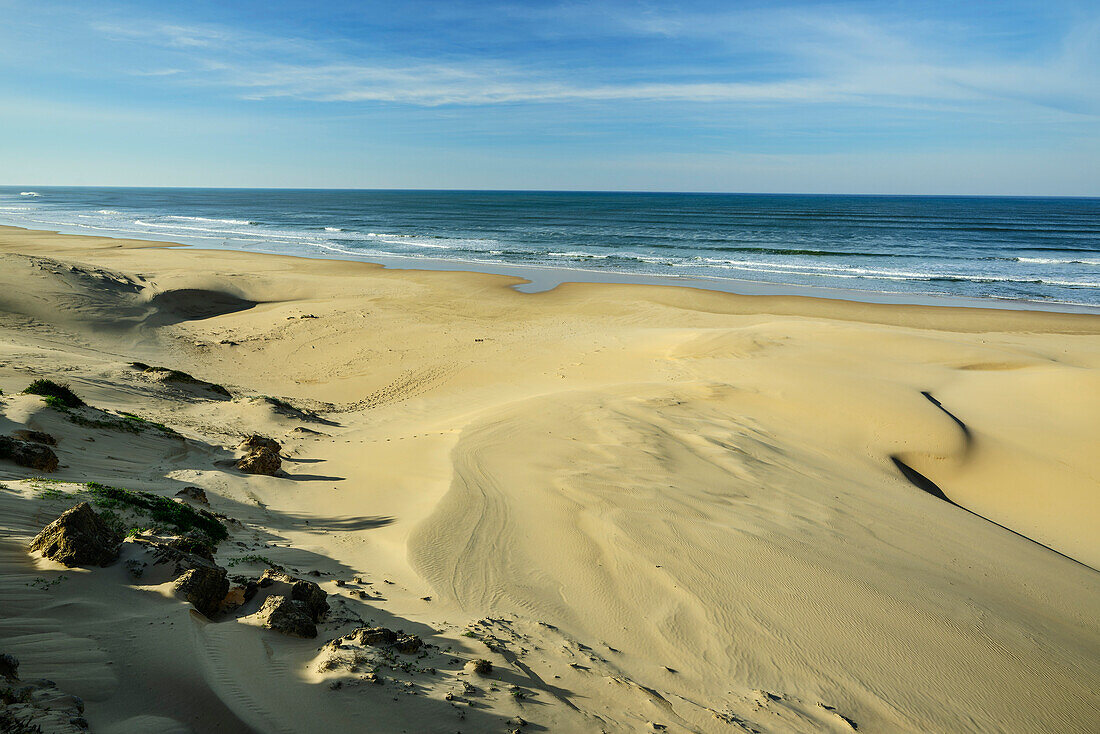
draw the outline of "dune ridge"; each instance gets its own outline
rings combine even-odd
[[[512,291],[516,279],[472,273],[393,271],[366,264],[175,248],[161,244],[2,228],[0,237],[0,435],[31,428],[56,436],[61,467],[48,480],[0,460],[0,651],[18,655],[23,677],[47,678],[84,701],[93,732],[165,731],[344,731],[553,731],[806,732],[829,731],[1095,731],[1100,703],[1100,477],[1093,458],[1100,432],[1100,316],[873,305],[802,298],[752,297],[651,286],[570,284],[532,296]],[[250,625],[245,615],[208,619],[161,587],[136,584],[121,563],[104,569],[68,569],[25,551],[31,537],[73,503],[89,480],[172,497],[185,486],[202,487],[213,510],[233,520],[216,558],[232,572],[258,574],[271,562],[313,577],[333,604],[316,640],[296,640]],[[380,668],[381,686],[338,664],[339,649],[323,646],[361,624],[400,629],[435,646],[428,657],[398,657]],[[233,468],[242,434],[272,435],[283,445],[281,474],[245,475]],[[82,423],[21,390],[37,376],[67,382],[87,403]],[[229,397],[132,367],[134,362],[176,370],[227,390]],[[913,486],[901,466],[935,484],[943,499]],[[126,413],[146,421],[131,432],[105,427]],[[492,677],[471,672],[478,657],[492,661]]]

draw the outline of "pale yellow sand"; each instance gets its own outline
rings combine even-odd
[[[6,229],[0,231],[0,434],[26,424],[58,435],[62,481],[92,480],[170,495],[185,484],[205,487],[214,509],[243,521],[218,554],[222,563],[253,551],[290,566],[336,573],[321,584],[347,601],[337,608],[453,648],[458,663],[398,684],[331,687],[316,666],[319,644],[353,627],[327,622],[316,641],[298,641],[233,621],[211,624],[153,587],[135,587],[122,567],[68,571],[25,553],[27,540],[74,501],[26,480],[28,471],[0,461],[0,651],[19,655],[24,677],[47,677],[84,699],[94,732],[256,731],[504,732],[518,714],[536,731],[795,731],[929,732],[1095,732],[1100,725],[1100,417],[1100,317],[765,298],[643,286],[567,285],[539,296],[517,294],[506,277],[387,270],[362,264],[168,248],[152,244]],[[65,381],[94,406],[131,411],[175,427],[193,441],[80,427],[20,390],[38,375]],[[285,443],[287,478],[248,477],[220,467],[240,433],[259,431]],[[230,387],[233,402],[203,401],[125,368],[132,359],[177,368]],[[923,493],[901,476],[892,455],[937,484],[950,499],[1005,528]],[[267,395],[319,410],[333,425],[302,422],[250,397]],[[497,691],[461,670],[474,656],[494,661]],[[331,580],[359,575],[371,582],[375,599],[357,599]],[[444,700],[464,679],[479,684],[474,706]]]

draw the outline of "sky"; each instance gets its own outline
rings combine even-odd
[[[1100,1],[876,2],[447,2],[123,1],[69,2],[0,0],[0,184],[261,187],[603,190],[1040,195],[1100,195]]]

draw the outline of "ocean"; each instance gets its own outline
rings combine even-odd
[[[560,192],[419,191],[46,187],[0,187],[0,223],[32,228],[171,241],[203,247],[406,263],[472,264],[469,269],[540,266],[575,272],[582,279],[671,278],[670,282],[752,283],[774,286],[839,289],[856,294],[895,294],[915,300],[938,296],[988,301],[1100,307],[1100,198],[1036,198]]]

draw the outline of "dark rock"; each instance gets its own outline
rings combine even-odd
[[[281,469],[281,459],[277,451],[265,448],[253,451],[237,461],[236,466],[240,471],[251,474],[266,475],[274,475]]]
[[[296,580],[291,587],[291,598],[305,603],[314,621],[320,621],[329,610],[329,605],[327,601],[327,594],[316,583],[303,580]]]
[[[186,571],[176,579],[173,588],[176,594],[194,605],[197,610],[208,617],[212,617],[217,611],[222,601],[226,596],[229,590],[229,583],[225,569],[215,566],[201,566]]]
[[[266,598],[262,607],[257,614],[261,620],[264,627],[274,630],[286,635],[308,639],[317,637],[317,629],[305,602],[295,600],[279,595],[273,595]]]
[[[287,575],[275,569],[268,568],[264,572],[258,580],[258,586],[261,588],[267,588],[275,583],[280,581],[288,583],[292,583],[293,579]]]
[[[389,645],[393,644],[397,639],[397,634],[393,631],[387,628],[381,627],[372,627],[368,628],[360,628],[352,632],[348,637],[357,640],[361,644],[374,646]]]
[[[214,560],[214,553],[216,549],[209,539],[200,534],[180,536],[169,541],[166,545],[170,548],[205,559],[212,563]]]
[[[47,526],[31,541],[30,550],[41,552],[45,557],[68,566],[91,565],[105,566],[117,559],[122,538],[104,522],[88,503],[84,502],[68,510]]]
[[[44,432],[26,429],[20,429],[12,432],[12,436],[18,439],[28,442],[42,444],[50,446],[57,446],[57,440],[50,434]]]
[[[406,654],[414,654],[419,651],[423,644],[422,639],[415,635],[399,635],[395,641],[394,646],[399,652]]]
[[[251,451],[262,449],[268,449],[277,452],[281,451],[281,445],[274,439],[257,434],[253,434],[242,440],[238,446],[238,450]]]
[[[14,655],[6,654],[0,654],[0,676],[9,681],[13,681],[18,680],[18,676],[17,672],[19,665],[19,661]]]
[[[165,542],[141,538],[132,538],[129,542],[139,546],[151,553],[154,565],[160,566],[170,563],[169,575],[173,580],[188,570],[204,567],[217,567],[213,560],[213,546],[200,534],[177,537]]]
[[[209,505],[209,501],[205,492],[202,488],[190,486],[182,489],[175,494],[175,496],[190,500],[203,505]]]
[[[15,438],[0,435],[0,459],[7,459],[18,465],[27,467],[45,472],[52,472],[57,469],[59,462],[55,453],[47,446],[37,443],[28,442]]]

